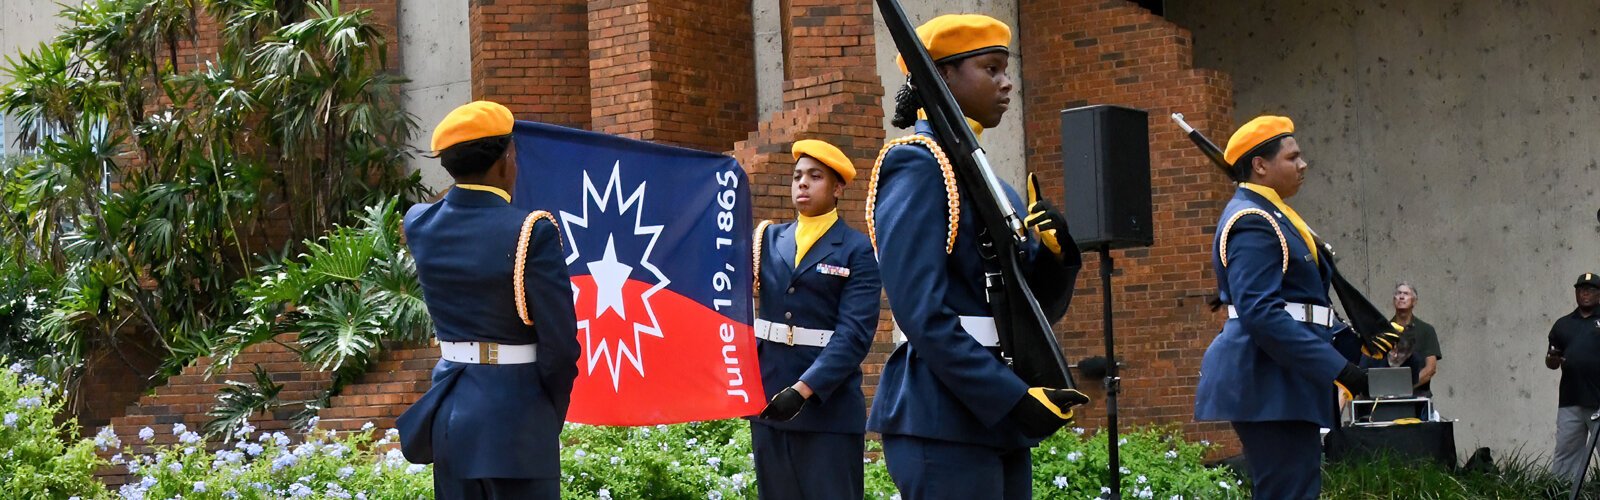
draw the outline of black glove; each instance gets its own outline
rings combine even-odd
[[[1079,391],[1071,389],[1055,389],[1039,387],[1029,388],[1027,395],[1014,406],[1009,415],[1019,426],[1024,435],[1034,439],[1046,437],[1063,427],[1073,422],[1075,407],[1088,403],[1090,399]]]
[[[1399,343],[1401,338],[1400,333],[1404,331],[1404,327],[1395,323],[1389,322],[1389,329],[1379,332],[1364,339],[1362,349],[1363,354],[1369,357],[1376,358],[1381,358],[1390,351],[1393,347]]]
[[[1026,226],[1035,230],[1040,240],[1051,252],[1059,257],[1063,252],[1057,237],[1057,230],[1067,228],[1067,223],[1063,215],[1053,207],[1048,200],[1042,198],[1038,180],[1036,175],[1030,173],[1028,177],[1028,190],[1029,212],[1024,222]]]
[[[1336,382],[1342,385],[1354,395],[1366,394],[1368,390],[1368,376],[1365,370],[1352,363],[1348,363],[1336,377]]]
[[[787,387],[773,397],[759,415],[759,418],[777,421],[789,421],[796,417],[803,408],[806,400],[794,387]]]

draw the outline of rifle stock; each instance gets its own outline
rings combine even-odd
[[[908,69],[910,83],[920,95],[928,121],[937,140],[953,164],[960,190],[970,195],[983,224],[980,236],[984,238],[985,258],[996,265],[988,265],[989,299],[1000,335],[1002,353],[1014,372],[1031,386],[1071,389],[1075,384],[1049,321],[1028,285],[1019,261],[1020,245],[1026,241],[1028,233],[967,123],[965,117],[917,35],[913,26],[896,0],[876,0],[890,34]]]

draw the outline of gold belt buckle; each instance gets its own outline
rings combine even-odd
[[[498,349],[499,345],[495,343],[485,342],[478,342],[479,359],[482,364],[498,364]]]
[[[789,347],[794,345],[794,327],[791,325],[786,325],[788,330],[787,339],[786,343]]]

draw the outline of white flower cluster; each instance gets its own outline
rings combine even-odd
[[[226,437],[238,440],[231,448],[218,450],[211,456],[209,472],[190,467],[196,463],[181,457],[205,451],[204,438],[180,422],[170,428],[179,444],[164,448],[149,455],[134,454],[131,459],[119,453],[110,458],[113,464],[125,464],[129,473],[135,475],[137,481],[122,485],[115,493],[121,498],[142,500],[150,496],[152,488],[185,473],[221,473],[225,478],[230,473],[246,473],[251,467],[268,466],[273,473],[285,473],[320,457],[343,458],[350,456],[354,450],[348,442],[322,441],[322,436],[335,437],[332,433],[307,432],[307,441],[291,447],[291,438],[283,432],[262,432],[252,441],[256,428],[247,422]],[[259,482],[250,483],[244,493],[232,488],[220,492],[215,480],[193,480],[181,484],[177,498],[193,495],[204,497],[231,499],[251,497],[286,498],[322,498],[366,500],[370,492],[351,491],[339,482],[319,481],[315,475],[303,475],[285,487]],[[407,463],[398,449],[391,449],[377,461],[374,472],[380,474],[390,470],[417,475],[427,470],[426,466]],[[103,449],[121,447],[115,431],[108,426],[96,433],[95,444]],[[338,468],[335,475],[339,481],[353,478],[357,474],[354,466],[346,465]],[[138,432],[142,441],[149,442],[155,438],[156,431],[148,426]],[[397,431],[389,429],[381,443],[386,445],[397,436]],[[164,486],[163,491],[172,491],[172,486]]]
[[[111,426],[100,427],[94,439],[94,443],[98,449],[103,451],[113,448],[120,448],[122,444],[119,438]]]

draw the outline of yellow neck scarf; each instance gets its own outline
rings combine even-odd
[[[838,219],[837,209],[815,217],[809,217],[799,213],[795,231],[796,239],[796,250],[795,265],[798,269],[799,263],[807,252]]]
[[[983,132],[985,129],[982,125],[969,117],[964,117],[969,127],[973,131],[976,138],[980,140]],[[926,120],[928,119],[925,111],[920,108],[917,112],[918,119],[922,120]]]
[[[505,200],[508,204],[511,202],[511,195],[504,190],[496,187],[476,184],[462,184],[458,183],[455,187],[471,190],[489,192],[498,196]]]
[[[1302,237],[1309,248],[1314,261],[1320,262],[1318,248],[1312,232],[1301,216],[1291,207],[1279,197],[1274,189],[1264,186],[1246,182],[1239,185],[1244,188],[1248,189],[1266,198],[1280,211],[1286,216]]]

